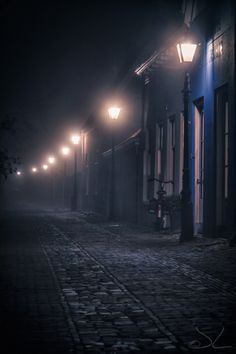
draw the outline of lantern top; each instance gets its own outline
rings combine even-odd
[[[187,62],[191,62],[193,61],[197,46],[197,44],[195,43],[191,43],[189,40],[188,42],[186,41],[187,42],[182,42],[177,44],[177,50],[180,62],[181,63]]]
[[[113,106],[114,107],[110,107],[108,110],[109,117],[113,120],[117,120],[119,116],[120,112],[121,109],[119,107]]]
[[[74,145],[78,145],[80,141],[80,135],[74,134],[73,136],[72,134],[71,140]]]

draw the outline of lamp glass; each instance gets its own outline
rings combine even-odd
[[[118,107],[111,107],[108,109],[109,117],[113,120],[117,120],[119,116],[120,110],[122,110]]]
[[[68,155],[70,151],[69,147],[63,147],[61,150],[63,155]]]
[[[80,135],[74,135],[71,137],[71,141],[72,141],[74,145],[78,145],[80,141]]]
[[[51,156],[48,158],[48,162],[51,164],[54,164],[55,162],[55,157]]]
[[[197,45],[198,44],[188,43],[178,43],[177,46],[177,50],[180,62],[180,63],[187,62],[192,62],[196,51]]]

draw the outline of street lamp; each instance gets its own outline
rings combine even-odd
[[[198,45],[193,43],[187,42],[189,43],[183,42],[177,44],[177,50],[180,62],[181,63],[185,63],[189,62],[190,63],[192,62],[196,51],[197,46]]]
[[[34,173],[35,173],[39,170],[35,167],[32,167],[31,171]]]
[[[46,164],[42,165],[43,170],[46,170],[44,171],[48,170],[48,166],[49,165]]]
[[[182,179],[181,206],[181,229],[180,242],[190,241],[193,237],[193,208],[191,198],[190,178],[189,165],[189,131],[188,127],[189,123],[189,99],[191,91],[190,90],[190,76],[189,72],[185,72],[184,87],[182,91],[183,95],[184,111],[184,143],[183,172]],[[189,41],[176,44],[179,57],[180,63],[190,63],[192,62],[198,45]]]
[[[55,162],[55,157],[54,156],[50,156],[48,157],[48,161],[50,164],[54,164]]]
[[[71,210],[73,211],[77,210],[77,196],[78,192],[77,183],[77,145],[79,144],[80,140],[80,135],[76,134],[74,134],[73,136],[72,134],[71,140],[74,145],[74,178],[73,193],[71,199]]]
[[[72,135],[71,140],[74,145],[78,145],[80,141],[80,135],[74,134],[76,135]]]
[[[65,208],[66,205],[66,175],[67,165],[67,161],[66,157],[68,156],[70,152],[70,148],[66,146],[65,146],[61,148],[61,152],[64,158],[64,169],[63,186],[63,204]]]
[[[113,120],[117,120],[119,116],[120,112],[120,108],[118,107],[113,107],[115,106],[111,107],[108,109],[108,111],[109,117]]]
[[[109,118],[112,120],[111,133],[111,179],[110,184],[109,209],[109,219],[114,221],[115,217],[115,153],[114,134],[114,122],[118,119],[120,112],[120,108],[116,106],[113,106],[108,109]]]
[[[62,156],[67,156],[70,152],[70,148],[66,146],[64,146],[63,148],[62,146],[61,153],[64,155]]]
[[[21,172],[19,171],[17,171],[17,175],[20,176],[21,174]]]

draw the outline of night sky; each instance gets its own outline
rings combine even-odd
[[[81,122],[86,119],[90,112],[99,108],[108,96],[112,83],[120,74],[122,70],[127,69],[142,56],[149,55],[168,34],[167,29],[174,29],[180,17],[180,1],[137,1],[133,0],[119,1],[22,1],[6,0],[1,3],[2,48],[1,63],[2,71],[1,75],[2,91],[1,117],[7,114],[16,118],[17,135],[13,139],[9,138],[11,149],[15,149],[25,163],[31,163],[32,159],[41,158],[42,154],[58,146],[58,141],[64,139],[72,127],[76,127]]]

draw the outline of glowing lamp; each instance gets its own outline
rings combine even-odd
[[[184,42],[186,43],[178,43],[177,46],[177,50],[180,62],[180,63],[187,62],[192,62],[196,51],[197,45],[198,44],[188,43]]]
[[[45,164],[41,167],[45,170],[49,169],[48,168],[48,165],[46,164]]]
[[[36,173],[37,172],[37,168],[36,167],[32,167],[32,169],[31,169],[33,173]]]
[[[80,135],[73,135],[71,138],[71,140],[74,145],[78,145],[80,141]]]
[[[55,157],[51,156],[49,158],[48,156],[48,161],[50,164],[54,164],[55,162]]]
[[[19,171],[17,171],[17,175],[20,176],[21,174],[21,172]]]
[[[68,155],[70,151],[69,147],[66,147],[66,146],[62,148],[61,151],[64,156]]]
[[[109,117],[113,120],[117,120],[119,116],[120,112],[121,109],[118,107],[110,107],[108,110]]]

